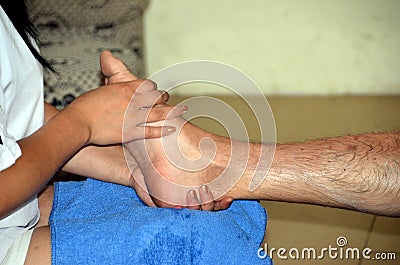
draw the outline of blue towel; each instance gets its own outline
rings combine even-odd
[[[145,206],[135,193],[133,189],[118,185],[89,179],[83,182],[66,182],[56,183],[53,208],[50,218],[52,246],[52,264],[58,265],[65,264],[241,264],[271,264],[271,260],[258,258],[257,251],[263,238],[266,222],[266,215],[264,210],[257,202],[245,201],[235,201],[227,211],[213,212],[206,212],[183,209],[182,210],[153,208]]]

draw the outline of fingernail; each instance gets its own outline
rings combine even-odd
[[[196,200],[196,194],[194,190],[190,190],[189,193],[190,198],[192,201],[193,202],[197,201]]]
[[[204,185],[202,186],[201,187],[201,188],[204,194],[207,195],[209,194],[209,190],[208,186]]]
[[[161,136],[164,137],[162,136],[167,136],[173,134],[176,130],[176,128],[171,126],[166,126],[162,128],[162,132]]]
[[[156,89],[157,90],[158,88],[158,84],[152,80],[148,79],[147,80],[151,81],[154,87],[154,89]]]
[[[177,130],[175,129],[177,128],[168,126],[166,130],[166,131],[170,133],[170,132],[174,132]]]
[[[181,115],[185,114],[185,112],[186,114],[188,110],[188,106],[186,105],[180,105],[176,107],[176,111]]]

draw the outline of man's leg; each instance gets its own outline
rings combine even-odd
[[[213,134],[196,127],[180,117],[164,122],[168,125],[176,127],[177,131],[173,134],[162,138],[138,140],[127,144],[129,152],[139,164],[145,179],[138,179],[144,189],[149,191],[158,206],[172,207],[176,205],[185,205],[187,192],[205,184],[209,186],[216,199],[226,196],[230,196],[236,199],[263,199],[306,203],[337,207],[385,215],[400,215],[400,133],[387,133],[337,137],[298,143],[277,145],[272,165],[271,147],[267,144],[255,144],[236,141]],[[108,83],[127,81],[134,77],[126,67],[120,67],[120,60],[115,63],[103,64],[102,69]],[[250,188],[253,178],[264,181],[254,190]]]
[[[218,199],[221,195],[221,185],[214,187],[207,183],[214,179],[230,165],[243,173],[231,189],[225,189],[225,196],[230,196],[236,199],[260,199],[307,203],[348,209],[381,215],[400,216],[400,133],[386,133],[345,136],[310,141],[299,143],[277,145],[273,162],[271,168],[257,167],[258,164],[268,164],[268,153],[262,150],[268,150],[268,145],[260,144],[251,144],[234,141],[204,131],[190,124],[186,124],[181,131],[169,136],[159,139],[149,139],[132,142],[129,148],[133,154],[146,178],[148,189],[159,200],[155,200],[157,205],[169,207],[179,194],[173,189],[166,189],[166,182],[172,183],[176,186],[208,184]],[[176,153],[180,152],[189,159],[196,159],[201,156],[200,141],[207,138],[213,140],[216,147],[215,156],[208,167],[194,173],[176,166],[167,157],[165,153],[165,147],[174,148]],[[265,174],[264,180],[256,190],[250,191],[249,187],[254,174]],[[179,127],[183,121],[181,117],[166,122],[170,125]],[[231,151],[243,153],[243,158],[249,155],[249,159],[241,159],[231,155]],[[179,144],[173,139],[174,135],[178,140]]]

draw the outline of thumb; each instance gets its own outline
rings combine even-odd
[[[101,70],[106,79],[106,84],[111,84],[119,82],[124,82],[133,81],[138,79],[119,58],[115,57],[110,51],[106,50],[100,53],[100,64]]]

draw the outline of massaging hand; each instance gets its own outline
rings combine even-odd
[[[104,75],[106,84],[113,84],[123,82],[131,82],[138,79],[135,75],[133,75],[122,61],[115,57],[108,51],[103,51],[100,57],[101,68]],[[197,210],[202,210],[215,211],[228,209],[232,202],[232,198],[225,198],[220,201],[214,201],[212,194],[206,186],[199,189],[200,201],[209,203],[200,203],[196,193],[196,191],[192,191],[187,194],[187,204],[192,206],[184,207],[187,208]],[[130,184],[136,191],[139,197],[149,206],[155,207],[156,205],[147,190],[143,175],[141,171],[133,157],[126,157],[129,168],[125,165],[124,170],[129,171],[130,168],[134,168],[130,180]],[[160,206],[168,207],[168,205],[158,204]],[[184,208],[179,205],[174,208]],[[175,118],[180,112],[174,114]]]
[[[123,141],[130,141],[142,138],[152,138],[170,134],[174,132],[175,128],[167,126],[161,127],[140,126],[146,122],[151,122],[165,120],[168,113],[168,119],[182,115],[186,110],[185,106],[176,108],[164,105],[153,107],[165,103],[168,99],[168,94],[157,90],[155,84],[149,80],[133,80],[133,81],[110,84],[96,89],[86,93],[75,100],[64,110],[73,114],[74,118],[79,120],[84,127],[85,125],[89,136],[87,143],[101,145],[120,143]],[[122,128],[127,129],[125,134],[122,140]]]

